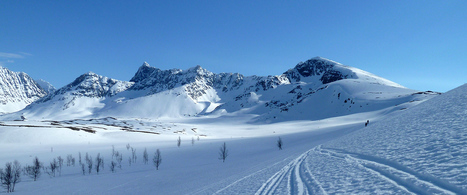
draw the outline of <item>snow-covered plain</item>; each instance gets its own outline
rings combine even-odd
[[[0,130],[0,164],[18,159],[23,165],[30,164],[35,156],[46,163],[59,156],[64,158],[71,153],[77,160],[80,151],[84,162],[85,152],[94,157],[99,153],[104,156],[105,170],[98,174],[94,171],[89,175],[82,175],[80,166],[65,166],[62,171],[62,175],[51,178],[45,173],[36,181],[26,177],[17,185],[15,193],[22,194],[152,194],[232,194],[241,193],[254,194],[267,180],[284,166],[302,153],[313,147],[357,129],[363,124],[361,119],[357,125],[352,117],[337,119],[340,123],[332,123],[328,121],[304,122],[294,122],[269,125],[254,125],[242,123],[247,116],[213,122],[210,118],[182,121],[159,121],[128,119],[115,121],[115,126],[96,124],[92,121],[63,121],[59,124],[51,122],[5,122]],[[142,155],[146,147],[151,159],[156,149],[161,149],[163,160],[159,171],[151,164],[144,164]],[[111,155],[112,145],[118,151],[123,153],[122,169],[117,169],[116,173],[112,173],[108,166],[112,159]],[[144,125],[160,130],[160,134],[121,131],[120,125],[131,125],[136,129],[142,130]],[[230,154],[224,163],[218,159],[218,149],[225,141]],[[137,150],[137,162],[129,165],[128,159],[132,152],[125,147],[128,143]],[[67,129],[66,126],[82,127],[87,126],[97,131],[94,133]],[[280,150],[275,146],[279,135],[284,141],[284,149]],[[182,140],[181,146],[177,148],[176,141],[179,135]],[[36,127],[17,127],[25,124]],[[192,146],[192,137],[195,141]]]
[[[467,156],[465,146],[466,135],[467,85],[466,85],[407,109],[389,112],[384,110],[361,113],[313,121],[293,121],[268,124],[249,124],[254,115],[210,116],[190,118],[144,119],[104,118],[89,120],[41,121],[4,121],[0,129],[0,165],[17,159],[24,165],[32,163],[32,159],[36,156],[47,165],[54,158],[60,156],[65,159],[69,153],[77,159],[80,152],[83,159],[86,153],[93,157],[99,153],[104,157],[105,169],[98,174],[93,170],[91,174],[83,175],[79,166],[64,166],[61,176],[50,177],[44,172],[37,182],[25,176],[16,188],[15,193],[20,194],[247,194],[386,194],[465,194],[467,185]],[[123,154],[122,168],[113,173],[109,169],[112,147]],[[158,171],[151,163],[152,156],[157,148],[162,152],[162,163]],[[230,153],[224,163],[218,159],[218,149],[225,142]],[[126,148],[127,144],[136,149],[138,162],[129,164],[128,159],[132,152]],[[144,164],[142,154],[146,147],[150,154],[150,164]],[[284,140],[284,150],[279,150],[275,144],[279,136]],[[181,146],[177,148],[176,139],[180,136],[182,140]],[[370,118],[370,125],[364,128],[364,122]]]

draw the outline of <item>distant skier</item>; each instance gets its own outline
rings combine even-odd
[[[365,127],[367,127],[369,123],[369,120],[367,120],[366,124],[365,122]]]

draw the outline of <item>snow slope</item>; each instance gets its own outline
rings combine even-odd
[[[285,193],[300,194],[304,193],[317,194],[332,194],[336,193],[353,194],[467,194],[467,154],[465,149],[467,137],[466,129],[467,91],[467,85],[463,85],[440,96],[429,100],[408,110],[384,119],[352,133],[311,149],[301,155],[278,172],[272,177],[258,190],[258,194]]]
[[[66,86],[59,89],[36,101],[20,112],[4,116],[4,119],[17,119],[19,115],[24,116],[28,119],[33,118],[40,120],[47,119],[56,119],[56,120],[68,118],[79,118],[92,115],[98,110],[105,106],[104,102],[106,99],[123,91],[124,91],[134,83],[115,80],[90,72],[82,75]]]

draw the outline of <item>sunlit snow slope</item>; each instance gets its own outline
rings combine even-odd
[[[467,130],[467,85],[463,85],[440,96],[429,100],[397,115],[389,117],[367,127],[313,149],[304,154],[290,165],[300,167],[299,176],[292,179],[289,191],[306,191],[310,193],[325,194],[342,193],[351,194],[370,193],[393,194],[467,194]],[[271,186],[275,183],[269,182],[263,186]],[[290,169],[282,169],[286,172]],[[311,180],[303,181],[307,178]]]

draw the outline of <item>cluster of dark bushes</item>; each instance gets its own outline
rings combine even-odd
[[[16,184],[21,181],[21,176],[24,175],[29,177],[36,181],[44,172],[51,177],[61,176],[63,167],[65,162],[65,159],[60,156],[55,158],[53,158],[47,165],[40,161],[38,157],[33,158],[32,165],[25,165],[23,168],[20,163],[16,160],[13,162],[6,163],[4,169],[0,169],[0,185],[6,189],[7,193],[14,192]],[[104,159],[99,152],[95,158],[86,153],[83,160],[80,151],[78,154],[78,164],[74,156],[70,154],[66,155],[66,166],[73,166],[79,165],[80,171],[83,175],[92,174],[93,170],[98,174],[104,170],[105,166]],[[113,173],[122,168],[123,154],[116,150],[114,146],[112,146],[111,160],[108,164],[109,169]],[[158,171],[162,161],[162,155],[160,150],[158,148],[153,155],[152,162],[156,169]],[[219,159],[224,162],[229,155],[229,151],[225,142],[224,142],[219,149]],[[132,152],[128,158],[129,166],[137,161],[136,149],[127,144],[126,146],[127,150]],[[149,155],[145,147],[142,157],[144,165],[149,163]],[[282,139],[279,137],[276,143],[278,148],[282,151],[283,144]],[[177,140],[177,146],[181,147],[181,139],[180,136]],[[191,141],[192,145],[194,145],[194,137]]]

